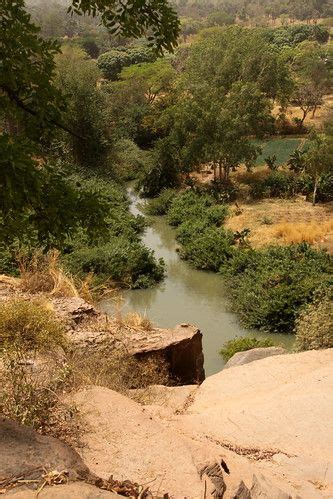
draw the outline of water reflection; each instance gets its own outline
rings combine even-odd
[[[229,339],[249,334],[249,330],[244,330],[238,322],[236,316],[228,311],[227,302],[227,294],[222,277],[216,274],[198,271],[192,268],[178,257],[176,250],[177,245],[175,240],[174,229],[170,227],[162,217],[157,217],[146,231],[143,240],[146,245],[155,251],[156,256],[164,258],[167,266],[167,276],[163,283],[153,288],[145,290],[134,290],[124,292],[124,299],[123,312],[136,311],[142,314],[146,314],[156,324],[161,327],[173,327],[178,323],[187,322],[197,325],[203,333],[203,343],[206,374],[210,375],[219,371],[223,366],[223,362],[218,352],[224,342]],[[273,335],[275,341],[286,346],[292,345],[293,337],[284,335]],[[140,212],[137,207],[138,199],[131,191],[132,212],[136,214]],[[106,301],[101,304],[104,310],[111,312],[113,306],[111,302]],[[260,333],[260,336],[268,336]]]

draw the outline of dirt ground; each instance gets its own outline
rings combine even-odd
[[[231,208],[231,215],[226,223],[226,227],[234,231],[239,231],[248,227],[251,231],[249,240],[254,247],[261,247],[271,243],[282,244],[287,244],[293,242],[300,242],[304,240],[324,248],[333,253],[333,202],[314,206],[309,202],[305,201],[301,196],[292,200],[272,199],[267,199],[251,203],[242,204],[238,203],[239,208],[234,205]]]

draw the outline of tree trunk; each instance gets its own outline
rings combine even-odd
[[[317,110],[318,106],[316,104],[313,109],[312,115],[312,119],[314,119],[315,118],[315,114]]]
[[[213,167],[214,177],[214,181],[215,183],[217,179],[216,172],[216,162],[214,158],[213,163]]]
[[[315,206],[316,202],[317,193],[318,185],[318,178],[316,175],[314,185],[313,196],[312,205]]]
[[[229,179],[230,167],[226,165],[224,167],[224,180],[226,183]]]
[[[303,116],[301,120],[301,124],[303,127],[303,125],[308,113],[308,111],[304,109],[301,109],[303,113]]]
[[[219,171],[219,180],[221,184],[222,181],[222,162],[220,159],[218,163]]]

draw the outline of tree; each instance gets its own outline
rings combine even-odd
[[[55,82],[62,91],[67,103],[67,108],[63,115],[74,134],[62,133],[62,140],[69,146],[71,153],[71,161],[80,166],[91,168],[107,168],[107,155],[110,143],[107,134],[107,124],[105,110],[106,104],[104,95],[96,85],[101,75],[95,63],[81,49],[69,46],[63,46],[62,53],[56,56],[56,73]]]
[[[234,28],[207,30],[191,50],[185,65],[185,72],[178,86],[178,100],[169,112],[170,116],[169,133],[177,147],[182,172],[189,172],[204,162],[212,162],[215,175],[218,168],[219,182],[228,181],[230,172],[243,162],[252,164],[258,153],[258,148],[249,137],[259,135],[270,129],[272,122],[270,114],[271,104],[268,97],[279,92],[280,83],[276,80],[274,89],[269,71],[271,61],[265,58],[270,48],[264,40],[248,30]],[[248,51],[244,51],[244,44]]]
[[[47,166],[41,167],[45,162],[44,146],[50,139],[56,128],[69,132],[73,136],[82,139],[63,122],[62,113],[67,106],[55,83],[55,66],[54,57],[59,51],[59,45],[53,41],[43,40],[38,29],[31,21],[30,15],[26,12],[24,0],[2,0],[0,7],[0,15],[2,22],[0,37],[0,58],[1,62],[0,89],[1,118],[3,132],[0,138],[2,147],[0,184],[1,188],[0,216],[1,230],[9,234],[9,227],[13,228],[17,236],[22,236],[20,229],[32,222],[32,231],[43,239],[46,232],[61,236],[80,220],[88,226],[93,218],[96,227],[106,219],[102,209],[103,204],[96,195],[94,202],[73,185],[67,185],[62,179],[61,174]],[[113,33],[117,32],[127,36],[139,37],[150,31],[149,40],[156,51],[161,53],[163,49],[172,50],[176,44],[179,28],[177,16],[164,0],[153,2],[137,0],[130,4],[121,6],[113,0],[73,0],[70,10],[78,14],[101,15],[102,23]],[[83,208],[84,204],[91,211],[88,215]]]
[[[289,69],[282,57],[279,50],[268,42],[263,31],[257,29],[251,30],[235,26],[212,28],[203,31],[199,34],[197,42],[192,45],[186,68],[186,72],[188,76],[187,83],[190,90],[196,85],[196,81],[200,78],[208,87],[212,84],[219,87],[220,92],[227,94],[234,82],[240,81],[257,83],[260,89],[268,98],[283,100],[289,95],[291,88],[291,81]]]
[[[312,202],[314,206],[316,203],[317,193],[319,185],[325,175],[329,174],[333,174],[333,143],[332,136],[324,133],[312,132],[310,139],[308,142],[306,151],[304,158],[305,172],[313,179],[313,191]],[[330,132],[332,127],[330,127]]]
[[[232,15],[222,10],[217,10],[219,11],[215,11],[208,15],[207,20],[207,25],[208,27],[215,26],[222,26],[231,25],[235,23],[235,17]]]
[[[301,125],[310,111],[313,111],[313,118],[317,109],[322,103],[324,94],[330,89],[330,65],[326,50],[318,42],[304,41],[297,46],[292,53],[291,65],[295,80],[295,89],[293,99],[296,105],[300,107],[303,113]]]
[[[164,58],[151,63],[136,64],[123,69],[120,78],[127,86],[136,86],[141,89],[149,104],[151,104],[155,102],[157,98],[161,98],[163,95],[171,90],[172,81],[175,79],[175,71],[168,60]]]
[[[176,73],[168,59],[164,58],[151,63],[137,64],[124,68],[119,76],[119,80],[103,87],[108,96],[108,107],[110,111],[109,117],[112,134],[118,137],[127,137],[133,139],[140,145],[146,148],[152,145],[152,142],[160,136],[161,129],[160,118],[163,111],[169,104],[171,90]]]
[[[145,36],[149,33],[148,38],[150,44],[157,52],[161,53],[164,49],[171,52],[177,44],[177,40],[180,30],[180,25],[176,14],[166,0],[161,0],[153,2],[146,0],[134,0],[130,3],[125,3],[121,4],[115,0],[72,0],[69,12],[74,12],[80,15],[82,14],[95,16],[99,14],[104,25],[110,32],[110,33],[132,38],[138,38]]]
[[[154,61],[156,57],[155,53],[145,46],[139,46],[127,49],[111,50],[101,55],[98,59],[98,66],[106,78],[112,81],[117,80],[123,68],[132,65],[141,63]]]

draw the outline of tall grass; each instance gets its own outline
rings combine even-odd
[[[312,244],[319,242],[329,234],[333,232],[333,219],[320,223],[319,222],[303,223],[293,223],[285,222],[281,223],[276,226],[275,233],[276,237],[282,239],[284,243],[288,244],[305,242]]]
[[[44,292],[54,296],[71,297],[76,297],[80,295],[72,277],[65,273],[60,263],[60,253],[56,250],[52,250],[45,254],[38,250],[34,253],[32,257],[23,257],[19,258],[19,264],[21,279],[21,286],[23,290],[33,293]]]

